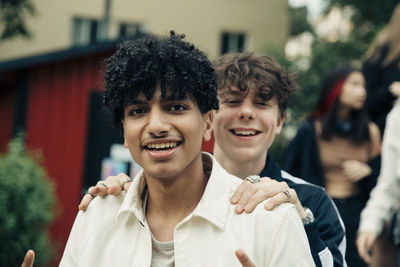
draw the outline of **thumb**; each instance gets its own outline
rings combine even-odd
[[[239,261],[243,267],[255,267],[255,264],[253,263],[242,249],[239,249],[235,251],[235,254]]]
[[[21,266],[22,267],[33,267],[34,260],[35,258],[35,254],[33,250],[28,250],[26,254],[23,262]]]

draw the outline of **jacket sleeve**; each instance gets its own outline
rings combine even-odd
[[[376,186],[371,193],[371,196],[366,206],[362,212],[359,231],[373,231],[377,233],[380,233],[385,222],[389,220],[392,214],[393,209],[397,208],[400,200],[400,181],[400,129],[398,126],[400,122],[400,106],[394,108],[398,109],[396,114],[392,112],[388,114],[387,127],[383,138],[382,159],[382,166],[380,175]]]
[[[310,245],[312,253],[316,266],[320,266],[324,267],[333,266],[337,267],[341,266],[345,266],[345,251],[346,243],[344,226],[337,209],[330,197],[325,192],[321,187],[317,197],[314,190],[314,198],[318,204],[312,210],[315,217],[315,221],[305,227],[305,228]]]
[[[315,137],[315,133],[312,121],[306,121],[299,129],[295,137],[289,144],[285,151],[282,166],[284,170],[297,177],[300,177],[306,181],[320,186],[324,186],[324,176],[321,163],[320,162],[318,148]]]
[[[362,197],[365,202],[369,199],[369,195],[372,190],[376,185],[380,170],[381,162],[381,157],[380,155],[367,162],[367,163],[370,167],[372,171],[372,172],[369,176],[364,178],[357,182],[360,189],[360,192],[362,192]]]

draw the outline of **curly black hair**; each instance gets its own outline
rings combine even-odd
[[[117,50],[111,57],[106,60],[105,81],[105,86],[106,90],[104,94],[103,101],[104,105],[110,110],[113,116],[113,123],[122,130],[122,123],[125,108],[132,104],[139,94],[143,93],[149,101],[152,98],[158,83],[160,83],[162,99],[166,99],[168,92],[168,98],[182,99],[188,96],[193,98],[196,102],[202,114],[213,109],[218,109],[217,88],[217,83],[214,69],[207,56],[193,45],[183,40],[184,35],[178,35],[172,30],[169,37],[163,37],[149,36],[139,39],[127,41],[117,46]]]
[[[294,80],[297,74],[290,73],[271,57],[267,55],[260,55],[250,52],[243,52],[241,53],[228,53],[216,59],[213,63],[217,75],[218,83],[218,95],[222,96],[227,93],[238,93],[244,96],[248,94],[249,90],[254,87],[261,98],[265,101],[271,100],[276,95],[281,116],[284,116],[289,101],[293,95],[297,86]]]

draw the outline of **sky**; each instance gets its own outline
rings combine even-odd
[[[294,7],[297,7],[306,5],[309,13],[309,19],[312,20],[317,19],[319,16],[324,6],[323,0],[289,0],[289,4]]]

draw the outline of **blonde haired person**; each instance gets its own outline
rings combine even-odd
[[[391,109],[397,96],[388,89],[393,82],[400,80],[400,2],[394,10],[390,20],[386,27],[382,29],[370,46],[366,54],[362,71],[366,79],[368,94],[366,105],[368,113],[372,121],[375,122],[383,133],[385,126],[386,116]]]

